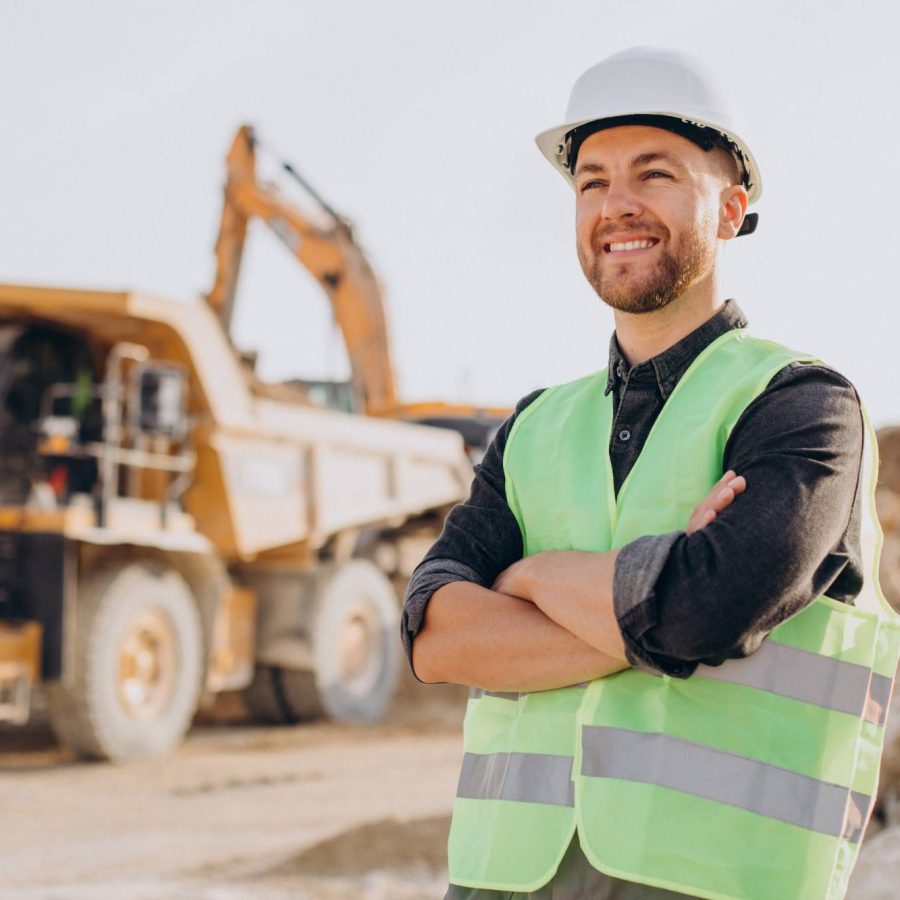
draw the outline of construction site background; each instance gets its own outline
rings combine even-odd
[[[368,445],[378,457],[378,504],[395,500],[397,450],[408,422],[480,411],[477,435],[445,433],[427,443],[440,490],[352,523],[293,518],[296,541],[263,547],[280,566],[283,546],[313,568],[361,558],[391,573],[394,592],[448,505],[464,491],[463,477],[504,409],[534,388],[583,374],[603,363],[611,321],[577,271],[571,245],[569,201],[530,143],[532,134],[557,114],[572,74],[606,51],[633,44],[678,45],[733,73],[758,137],[767,186],[759,234],[724,260],[724,291],[737,296],[758,332],[815,352],[854,379],[881,429],[882,472],[877,504],[886,531],[881,578],[889,600],[900,610],[900,427],[893,363],[900,317],[893,296],[893,208],[880,200],[900,127],[872,86],[897,82],[896,9],[886,0],[869,4],[863,17],[849,0],[827,5],[758,3],[751,17],[710,0],[675,5],[649,0],[639,14],[622,4],[575,2],[566,12],[468,0],[442,8],[395,0],[384,5],[272,3],[264,9],[203,0],[172,6],[107,1],[90,8],[6,4],[0,39],[0,78],[9,86],[4,151],[6,216],[0,218],[5,313],[29,307],[21,284],[47,284],[47,306],[89,301],[104,351],[125,338],[136,308],[162,344],[166,315],[178,316],[155,295],[183,300],[193,323],[210,314],[197,295],[211,287],[222,152],[240,120],[257,123],[354,223],[347,233],[377,261],[377,278],[363,270],[359,283],[387,291],[394,347],[377,365],[344,352],[331,268],[301,271],[299,232],[253,203],[249,232],[274,232],[249,242],[240,288],[254,303],[237,304],[233,325],[248,392],[266,405],[315,400],[323,405],[379,415],[396,440]],[[246,636],[229,624],[250,622],[246,593],[226,590],[233,618],[220,618],[207,698],[185,740],[160,757],[91,764],[57,741],[40,683],[25,726],[0,723],[0,827],[4,835],[0,898],[114,899],[437,898],[445,887],[445,837],[460,761],[464,688],[420,686],[402,669],[399,688],[377,725],[353,721],[354,708],[339,700],[335,720],[283,723],[335,699],[309,692],[310,647],[272,631],[263,695],[228,689],[254,670]],[[880,794],[848,895],[855,900],[894,900],[900,880],[900,708],[894,695]],[[231,574],[280,526],[277,514],[256,516],[260,526],[228,529],[207,498],[203,508]],[[137,484],[124,477],[115,484],[187,534],[191,514],[160,502],[163,479],[157,471]],[[765,55],[735,66],[734,37],[765,35]],[[357,627],[346,646],[350,680],[366,681]],[[226,387],[237,368],[225,365],[190,385]],[[79,501],[74,512],[84,528],[95,508]],[[325,225],[342,241],[341,221],[325,211]],[[45,433],[48,459],[66,434]],[[262,727],[253,718],[266,711],[283,724]],[[257,469],[237,467],[278,495]],[[392,541],[371,542],[373,521]],[[285,661],[302,677],[280,681]],[[126,656],[139,672],[142,646]],[[87,734],[97,756],[111,750]],[[847,128],[845,110],[867,128]]]

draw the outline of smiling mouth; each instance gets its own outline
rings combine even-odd
[[[619,253],[631,251],[648,249],[659,243],[659,239],[654,238],[620,241],[608,242],[603,245],[604,252],[609,253]]]

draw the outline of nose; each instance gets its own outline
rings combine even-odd
[[[611,179],[605,192],[602,213],[603,218],[611,221],[639,216],[642,209],[639,200],[627,179]]]

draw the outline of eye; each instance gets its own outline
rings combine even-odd
[[[672,177],[670,173],[660,170],[652,170],[644,174],[644,179],[649,179],[662,178],[667,179]]]
[[[589,190],[606,186],[606,182],[595,179],[583,183],[579,188],[579,193],[584,193]]]

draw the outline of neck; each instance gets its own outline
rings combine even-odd
[[[614,310],[617,343],[630,367],[639,364],[661,353],[678,342],[712,317],[725,304],[718,299],[714,277],[692,286],[675,300],[658,310],[647,313],[631,313]]]

